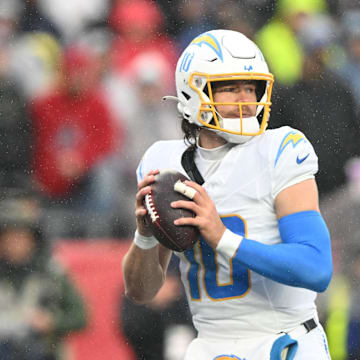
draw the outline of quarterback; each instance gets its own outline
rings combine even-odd
[[[186,181],[186,185],[195,190],[194,201],[176,201],[171,206],[191,209],[197,216],[175,220],[176,226],[191,225],[198,227],[201,237],[192,249],[179,254],[181,275],[198,335],[189,346],[184,360],[314,360],[330,359],[325,333],[319,323],[315,303],[316,293],[326,290],[332,276],[332,261],[329,233],[319,210],[316,181],[317,158],[312,146],[302,133],[290,127],[266,130],[271,106],[271,93],[274,80],[258,47],[242,34],[228,30],[214,30],[197,36],[184,51],[179,59],[176,70],[177,97],[169,96],[164,98],[175,100],[181,116],[185,140],[163,141],[155,142],[146,152],[138,167],[138,192],[136,196],[136,213],[137,227],[133,243],[123,262],[126,295],[140,303],[150,302],[163,284],[171,252],[157,242],[144,221],[146,210],[143,205],[143,199],[150,191],[156,173],[162,169],[176,169],[195,181]]]

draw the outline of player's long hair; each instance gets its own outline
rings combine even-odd
[[[196,139],[198,135],[200,128],[200,127],[195,124],[189,123],[189,121],[183,118],[181,124],[181,128],[184,134],[184,140],[187,145],[191,147],[196,147]]]

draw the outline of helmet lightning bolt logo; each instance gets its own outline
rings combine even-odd
[[[218,41],[212,34],[208,33],[204,33],[193,40],[191,43],[200,47],[204,44],[205,45],[211,48],[216,54],[223,63],[223,56],[221,47]]]
[[[276,165],[278,160],[285,149],[290,143],[294,149],[301,141],[305,141],[305,139],[303,135],[299,133],[292,131],[290,131],[284,138],[282,141],[277,154],[275,161],[274,168]]]

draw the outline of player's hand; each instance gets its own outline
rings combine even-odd
[[[193,218],[189,217],[185,218],[181,218],[174,221],[175,225],[181,226],[182,225],[190,225],[197,226],[201,234],[211,247],[215,249],[222,236],[226,229],[219,216],[213,201],[211,199],[205,189],[200,185],[192,181],[185,181],[185,185],[192,187],[196,192],[193,198],[193,201],[188,201],[184,200],[176,201],[170,205],[174,208],[182,208],[191,210],[197,215]]]
[[[151,185],[155,180],[155,175],[159,173],[159,170],[151,170],[138,185],[138,191],[136,195],[135,212],[137,228],[139,233],[144,236],[152,236],[152,233],[149,227],[145,221],[145,216],[147,212],[143,202],[144,202],[145,195],[149,194],[151,191]]]

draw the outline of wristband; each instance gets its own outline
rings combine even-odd
[[[218,244],[216,248],[216,251],[224,255],[229,258],[233,257],[237,251],[242,241],[243,237],[232,232],[228,229],[226,229]]]
[[[158,243],[157,239],[153,236],[147,237],[149,236],[144,236],[140,234],[139,233],[137,229],[135,232],[134,239],[134,243],[140,248],[146,250],[150,249],[156,246]]]

